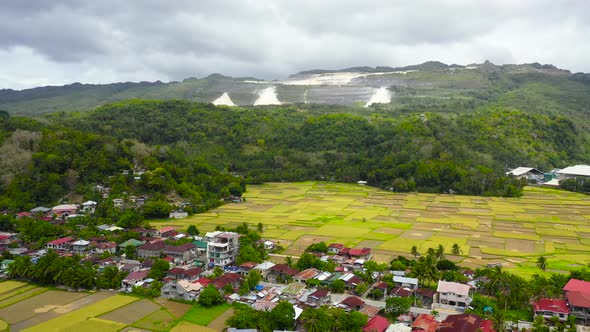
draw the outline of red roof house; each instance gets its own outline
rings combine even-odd
[[[227,285],[232,285],[233,288],[237,288],[240,280],[241,279],[241,275],[240,274],[231,272],[220,276],[213,280],[213,285],[219,290],[220,290]]]
[[[569,305],[570,313],[578,318],[587,322],[590,318],[590,282],[575,279],[571,279],[563,288],[565,295],[566,301]]]
[[[438,332],[477,332],[480,327],[482,322],[482,318],[474,314],[457,314],[453,315],[450,315],[444,320],[439,324]]]
[[[345,305],[348,309],[357,311],[361,309],[365,304],[365,302],[359,298],[355,296],[350,296],[340,302],[340,304]]]
[[[367,324],[363,328],[363,332],[383,332],[389,327],[390,323],[387,319],[381,316],[377,315],[370,319]]]
[[[542,298],[533,304],[534,312],[535,317],[540,315],[547,319],[555,316],[559,317],[560,321],[566,321],[570,311],[567,305],[566,301],[562,300],[554,299]]]
[[[419,314],[418,316],[411,325],[412,331],[429,332],[435,332],[438,327],[440,323],[439,321],[435,320],[435,317],[429,314]]]
[[[482,332],[496,332],[494,328],[493,329],[494,322],[491,320],[490,320],[487,319],[482,321],[480,328]]]
[[[73,237],[67,236],[69,237],[65,237],[61,238],[48,242],[46,246],[48,249],[63,250],[67,248],[69,244],[69,243],[73,241]]]

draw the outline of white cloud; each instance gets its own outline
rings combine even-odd
[[[339,68],[364,65],[401,66],[432,60],[463,64],[489,60],[498,64],[532,62],[550,63],[574,71],[590,71],[590,48],[586,40],[590,32],[590,1],[557,0],[496,1],[439,0],[395,1],[388,0],[276,1],[267,0],[251,1],[185,1],[165,2],[157,0],[123,1],[22,0],[5,4],[0,15],[0,58],[3,68],[0,78],[0,88],[22,88],[51,84],[56,85],[78,81],[86,83],[104,83],[116,81],[175,80],[214,73],[236,76],[253,76],[270,79],[283,78],[297,71],[318,68]]]

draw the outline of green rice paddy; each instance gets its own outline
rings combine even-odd
[[[398,255],[409,255],[410,248],[415,245],[422,252],[441,243],[446,248],[449,257],[467,267],[476,267],[491,263],[501,262],[505,267],[527,275],[538,256],[545,255],[549,260],[549,271],[567,271],[589,262],[590,256],[572,260],[570,254],[590,253],[590,242],[586,239],[590,232],[590,196],[553,189],[534,187],[527,187],[523,196],[519,198],[486,197],[408,193],[392,193],[362,185],[322,182],[304,182],[300,183],[271,183],[249,186],[243,203],[225,205],[217,209],[182,220],[155,222],[154,226],[172,225],[183,229],[194,223],[201,232],[212,231],[217,224],[229,227],[245,222],[255,227],[259,222],[264,225],[263,237],[277,241],[286,248],[285,254],[298,255],[311,243],[321,241],[349,244],[365,243],[373,248],[375,260],[386,261]],[[460,244],[462,252],[459,256],[450,256],[450,250],[454,243]]]

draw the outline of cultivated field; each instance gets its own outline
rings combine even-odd
[[[245,195],[246,203],[224,205],[217,209],[182,220],[153,223],[157,227],[172,225],[184,229],[190,224],[195,224],[201,232],[213,230],[217,225],[232,227],[245,221],[254,227],[260,222],[264,224],[264,237],[278,241],[286,250],[283,254],[297,256],[311,243],[321,241],[342,243],[348,246],[364,246],[373,248],[375,260],[386,262],[396,255],[409,255],[410,248],[415,244],[421,252],[442,243],[449,253],[453,243],[460,244],[462,255],[450,258],[461,262],[462,266],[475,267],[500,261],[508,270],[525,275],[539,272],[534,263],[538,256],[545,255],[548,259],[548,271],[567,271],[588,263],[590,259],[590,196],[551,189],[527,187],[522,198],[504,198],[410,193],[406,194],[391,193],[365,186],[322,182],[305,182],[300,183],[273,183],[249,186]]]
[[[198,325],[189,324],[196,321],[194,309],[190,312],[192,305],[160,299],[156,301],[118,294],[111,292],[69,292],[41,287],[25,283],[13,281],[0,282],[0,299],[4,299],[0,304],[0,332],[10,330],[11,332],[18,331],[83,331],[87,332],[100,331],[168,331],[176,327],[181,331],[187,330]],[[214,320],[228,309],[229,305],[207,311],[207,322]],[[197,327],[204,331],[211,331],[204,327]]]

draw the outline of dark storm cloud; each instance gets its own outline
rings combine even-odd
[[[379,65],[400,66],[431,60],[464,64],[489,60],[498,63],[539,61],[578,71],[590,71],[587,37],[590,33],[590,1],[523,1],[503,0],[487,1],[445,0],[399,1],[384,0],[282,1],[261,0],[239,1],[169,1],[154,0],[134,1],[105,0],[101,1],[78,0],[21,0],[4,2],[0,14],[0,61],[4,64],[0,76],[0,87],[22,88],[46,84],[62,84],[76,81],[89,82],[104,82],[134,80],[179,80],[191,76],[202,76],[216,72],[234,76],[253,76],[265,78],[282,78],[297,71],[314,68],[338,68],[362,65]]]

